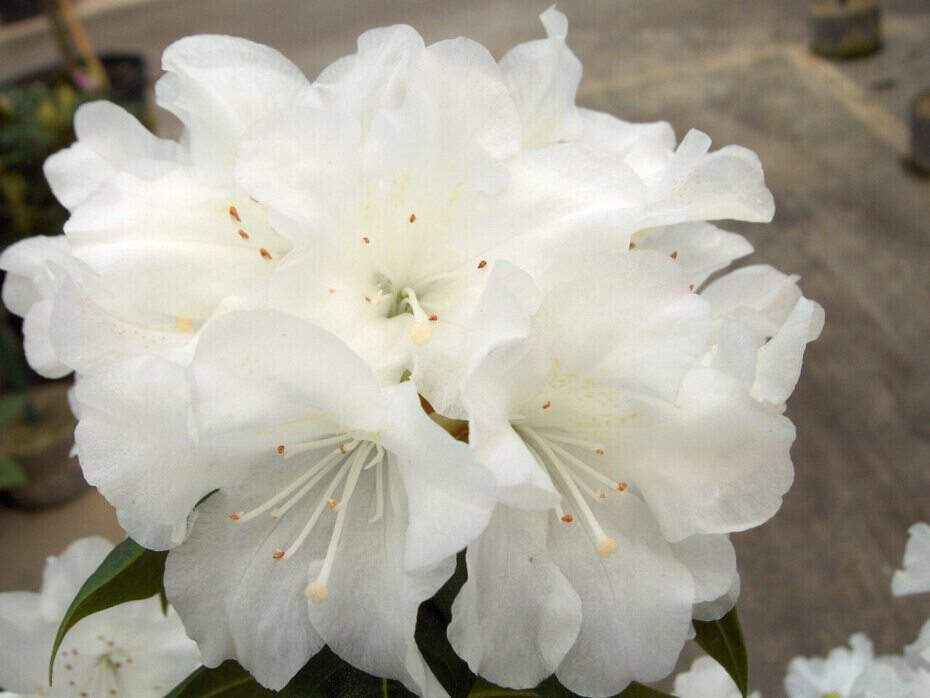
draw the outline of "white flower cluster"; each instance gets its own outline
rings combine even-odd
[[[45,163],[52,189],[71,212],[63,236],[22,241],[0,256],[6,306],[24,317],[26,351],[33,367],[50,377],[76,372],[77,448],[85,475],[110,500],[129,534],[149,549],[168,549],[166,591],[209,667],[234,657],[265,686],[278,690],[324,645],[365,672],[399,680],[420,695],[444,695],[413,640],[418,606],[450,578],[457,552],[467,546],[468,580],[455,601],[448,638],[474,671],[502,686],[531,687],[552,674],[574,692],[601,697],[669,674],[696,618],[717,619],[734,605],[740,583],[728,534],[762,524],[775,513],[794,476],[789,451],[796,432],[782,412],[800,374],[804,346],[820,334],[824,311],[801,294],[796,278],[759,264],[710,278],[753,249],[744,238],[711,225],[710,220],[769,221],[775,210],[756,155],[735,145],[711,152],[708,136],[691,130],[679,144],[667,123],[633,124],[574,105],[582,67],[566,44],[567,20],[553,8],[541,15],[548,37],[514,47],[498,62],[480,45],[462,38],[427,45],[410,26],[383,27],[361,35],[356,53],[334,62],[312,82],[273,49],[221,35],[185,38],[166,49],[156,100],[185,125],[180,143],[156,138],[112,103],[90,103],[76,114],[77,143]]]
[[[100,538],[84,538],[73,543],[60,556],[47,558],[41,593],[9,592],[0,595],[0,685],[9,692],[0,691],[0,698],[161,698],[201,663],[195,643],[186,637],[182,624],[174,610],[163,611],[158,597],[126,603],[86,617],[71,630],[54,660],[55,685],[49,686],[49,653],[62,618],[79,589],[112,549],[112,544]]]
[[[850,637],[849,647],[834,648],[824,657],[796,657],[790,661],[784,684],[787,698],[930,698],[930,619],[924,625],[914,643],[905,647],[902,654],[876,657],[870,640],[861,632]],[[911,527],[904,558],[904,569],[897,571],[892,580],[892,592],[897,596],[930,591],[930,524],[918,523]],[[708,657],[702,657],[695,661],[690,670],[676,677],[674,692],[679,698],[739,698],[739,690],[722,667]]]

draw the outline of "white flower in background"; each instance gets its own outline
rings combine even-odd
[[[855,682],[849,694],[850,698],[925,698],[930,695],[930,671],[923,669],[915,669],[898,657],[883,657],[868,666]]]
[[[875,658],[871,641],[860,632],[850,637],[849,648],[839,647],[830,651],[826,658],[816,657],[807,658],[797,657],[790,661],[784,684],[788,698],[850,698],[853,694],[853,687],[862,672],[874,663]]]
[[[733,552],[725,534],[761,524],[775,513],[793,477],[789,450],[795,434],[780,405],[755,398],[752,388],[759,381],[776,386],[786,398],[798,376],[776,373],[766,359],[766,336],[779,337],[780,326],[768,327],[758,345],[741,343],[737,353],[719,329],[723,293],[712,303],[693,291],[674,258],[652,250],[633,250],[564,264],[540,278],[541,292],[535,294],[531,280],[515,286],[513,271],[493,275],[470,325],[469,369],[461,391],[469,419],[469,440],[480,461],[496,474],[504,503],[520,508],[551,481],[563,501],[548,514],[499,507],[482,537],[467,550],[469,577],[454,607],[449,639],[475,672],[510,688],[532,686],[553,672],[569,689],[588,695],[610,695],[633,681],[657,680],[670,672],[689,632],[692,615],[718,617],[731,608],[738,590]],[[753,362],[751,375],[731,375],[729,362],[714,362],[713,356],[748,353]],[[806,331],[786,334],[787,350],[798,354],[821,329],[816,323]],[[757,315],[770,306],[760,302]]]
[[[689,670],[676,676],[672,693],[679,698],[741,698],[741,694],[738,688],[724,668],[709,656],[703,656],[696,659]],[[761,698],[759,692],[752,692],[749,698]]]
[[[185,127],[181,143],[156,138],[123,109],[103,101],[80,106],[75,116],[76,144],[48,158],[44,171],[57,198],[72,212],[62,238],[36,237],[11,246],[0,258],[0,267],[10,272],[3,295],[10,310],[26,317],[27,356],[35,370],[54,378],[73,370],[87,371],[118,359],[148,353],[188,355],[192,337],[223,301],[231,297],[248,297],[266,278],[291,246],[269,226],[264,208],[235,186],[232,170],[243,131],[269,111],[284,108],[308,82],[297,68],[272,49],[233,37],[201,36],[180,40],[164,51],[163,66],[167,72],[156,85],[157,104],[179,116]]]
[[[84,618],[69,631],[54,662],[53,687],[48,686],[49,653],[61,620],[76,593],[112,549],[112,543],[92,536],[74,542],[60,556],[47,558],[41,593],[11,592],[0,594],[0,685],[10,693],[0,693],[4,696],[42,696],[48,698],[109,698],[116,695],[131,698],[161,698],[200,664],[196,645],[186,635],[177,614],[171,609],[164,613],[158,598],[126,603]]]
[[[124,391],[120,375],[88,376],[76,390],[83,421],[77,430],[80,453],[111,464],[109,489],[126,512],[120,516],[136,539],[169,547],[188,539],[169,553],[165,577],[166,591],[210,667],[234,657],[264,685],[277,691],[325,644],[350,663],[374,675],[398,679],[422,695],[443,694],[413,643],[417,607],[436,592],[454,570],[454,555],[484,529],[493,507],[492,478],[476,465],[470,449],[447,434],[424,413],[412,382],[382,388],[369,368],[337,338],[300,319],[275,311],[229,311],[206,326],[189,369],[192,395],[182,396],[183,370],[164,361],[145,370],[152,378],[143,397]],[[170,423],[173,402],[192,401],[198,443],[185,442],[184,411],[179,409]],[[140,491],[151,462],[160,454],[165,488]],[[182,433],[165,437],[182,441],[173,452],[159,443],[159,435],[172,427]],[[196,502],[217,487],[216,491],[190,515]]]
[[[930,592],[930,525],[921,522],[913,525],[909,530],[909,537],[905,550],[903,565],[903,569],[896,571],[892,578],[892,593],[896,596]]]

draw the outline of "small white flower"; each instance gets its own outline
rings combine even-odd
[[[784,684],[788,698],[849,698],[854,695],[853,686],[862,673],[873,664],[875,658],[871,641],[864,634],[858,633],[850,637],[849,648],[839,647],[830,651],[826,658],[814,657],[810,658],[796,657],[790,661]],[[866,693],[870,698],[872,694]]]
[[[54,662],[53,687],[48,686],[49,651],[61,620],[76,593],[114,546],[101,538],[91,537],[75,541],[59,557],[50,557],[46,562],[41,593],[13,592],[0,594],[0,685],[12,692],[0,695],[30,697],[123,696],[127,698],[161,698],[200,664],[196,645],[186,637],[181,623],[173,610],[163,613],[158,598],[125,603],[84,618],[69,631]]]
[[[850,698],[925,698],[930,695],[930,672],[924,669],[914,669],[899,657],[882,657],[865,668],[854,684],[849,694]]]
[[[673,691],[678,698],[741,698],[741,694],[738,688],[724,668],[712,658],[707,656],[703,656],[696,659],[689,670],[676,676]],[[749,698],[760,698],[759,692],[752,692]]]
[[[892,593],[896,596],[930,592],[930,525],[923,523],[915,523],[909,530],[909,537],[905,551],[902,569],[895,572],[892,579]]]

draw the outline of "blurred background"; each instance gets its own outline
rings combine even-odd
[[[900,564],[909,524],[930,518],[930,180],[920,166],[929,167],[930,106],[915,105],[914,96],[930,89],[930,0],[882,0],[880,26],[867,0],[787,0],[565,1],[558,4],[570,19],[569,43],[586,67],[577,102],[633,121],[669,120],[680,137],[692,126],[708,133],[718,146],[738,142],[760,154],[778,208],[773,225],[724,224],[748,237],[757,250],[750,260],[801,275],[804,293],[825,305],[828,323],[821,339],[809,347],[802,379],[788,409],[799,430],[794,450],[796,482],[776,519],[754,531],[735,536],[742,579],[741,614],[750,652],[751,684],[768,696],[780,695],[786,662],[797,654],[823,654],[858,630],[868,633],[881,653],[900,651],[930,615],[930,597],[892,599],[889,576]],[[181,36],[201,32],[235,34],[273,45],[313,76],[329,62],[354,50],[357,34],[376,25],[412,23],[429,42],[462,34],[477,39],[499,57],[513,44],[543,35],[537,17],[550,0],[431,0],[396,2],[329,0],[74,0],[71,7],[52,1],[53,22],[36,0],[0,0],[0,248],[26,235],[59,233],[65,214],[50,198],[39,168],[44,157],[71,140],[71,117],[76,104],[105,94],[135,112],[163,136],[177,133],[177,124],[151,104],[162,49]],[[0,320],[0,487],[9,487],[0,498],[0,591],[38,589],[44,557],[93,532],[118,541],[123,535],[106,501],[84,485],[69,454],[73,425],[66,405],[67,380],[49,383],[24,370],[16,349],[21,342],[17,320],[4,314]]]

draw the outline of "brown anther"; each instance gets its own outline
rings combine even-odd
[[[133,659],[131,658],[127,658],[126,661],[127,664],[131,664],[133,663]]]
[[[236,206],[230,206],[228,210],[230,217],[237,222],[241,222],[241,219],[237,210]]]
[[[366,236],[361,238],[364,244],[370,244],[370,239]]]
[[[695,285],[693,284],[689,284],[689,291],[694,291]]]
[[[113,666],[115,667],[113,668],[119,669],[122,667],[122,663],[120,662],[114,662]]]
[[[430,321],[434,321],[432,322],[438,321],[438,315],[436,314],[431,314],[428,319]]]
[[[543,411],[544,410],[548,410],[551,406],[551,401],[547,400],[542,406]]]
[[[250,239],[250,235],[243,229],[239,229],[238,234],[241,239],[246,240]]]
[[[338,505],[338,500],[334,499],[329,499],[327,503],[328,505],[331,509],[335,509]]]
[[[117,689],[113,688],[114,689],[110,689],[109,693],[114,696],[118,694],[118,693]]]
[[[616,489],[621,492],[625,491],[628,487],[628,483],[622,481],[617,484]]]
[[[89,698],[88,693],[86,692],[81,692],[80,694],[80,698]]]
[[[675,260],[678,256],[678,254],[677,250],[675,250],[670,253],[670,255],[671,259]]]
[[[272,555],[273,560],[279,560],[285,557],[285,551],[280,550],[276,550]]]
[[[261,257],[267,260],[271,260],[272,259],[272,255],[271,254],[266,248],[262,247],[263,248],[259,248],[259,250]]]
[[[487,261],[482,259],[478,264],[478,269],[482,269],[486,267],[487,265]]]
[[[571,514],[567,513],[561,517],[561,520],[565,523],[572,523],[573,521],[573,517]]]
[[[68,685],[70,686],[74,686],[76,685],[74,681],[73,680],[69,680]]]
[[[628,249],[631,250],[635,249],[636,247],[636,246],[635,242],[631,241],[630,240]]]
[[[602,448],[599,447],[594,450],[594,452],[598,455],[603,455],[605,454],[605,450]]]
[[[602,490],[598,490],[596,493],[596,499],[601,501],[606,500],[606,493]]]
[[[348,452],[347,443],[343,443],[339,445],[339,450],[342,454],[346,454]]]
[[[108,641],[107,644],[110,647],[112,647],[116,644],[112,641]]]
[[[279,455],[283,455],[284,454],[286,449],[285,445],[281,444],[276,447],[276,451]]]
[[[329,294],[334,294],[336,291],[337,290],[333,288],[329,288],[328,290]]]
[[[373,302],[372,301],[372,299],[368,296],[364,296],[364,300],[369,303]]]
[[[413,213],[411,213],[408,220],[409,220],[410,223],[414,223],[416,220],[416,215]]]
[[[233,521],[238,521],[242,518],[240,513],[230,513],[229,515],[228,513],[228,518]]]
[[[70,664],[66,664],[65,667],[65,669],[69,671],[73,670],[73,666]]]

